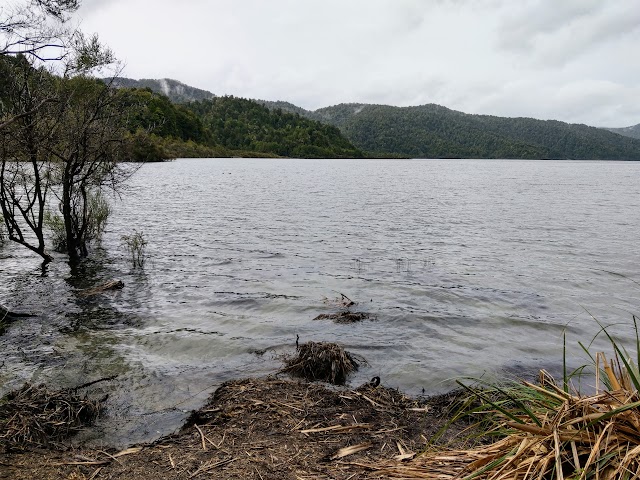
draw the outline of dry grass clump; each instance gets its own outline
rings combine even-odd
[[[594,357],[596,393],[582,396],[577,390],[569,391],[570,377],[566,375],[560,387],[547,372],[541,371],[539,384],[525,383],[507,388],[493,387],[492,394],[499,393],[501,399],[488,395],[486,388],[466,387],[484,403],[474,412],[484,414],[491,411],[503,419],[495,433],[502,435],[501,439],[489,445],[467,450],[440,452],[427,452],[411,464],[391,464],[373,469],[389,478],[435,479],[525,480],[530,479],[559,480],[571,479],[628,480],[640,478],[640,378],[636,362],[632,362],[629,355],[603,330],[611,341],[615,352],[614,359],[608,362],[603,352]]]
[[[357,370],[359,366],[359,362],[354,355],[346,351],[339,345],[334,343],[318,342],[310,342],[298,345],[296,355],[285,359],[285,367],[280,371],[312,381],[316,380],[325,381],[334,384],[344,384],[347,378],[350,373]]]
[[[77,432],[84,426],[92,423],[100,411],[100,402],[77,395],[74,390],[63,390],[51,391],[43,385],[35,385],[25,384],[23,387],[8,394],[0,400],[0,448],[7,449],[23,448],[27,446],[41,446],[62,440]]]

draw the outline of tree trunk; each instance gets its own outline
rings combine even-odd
[[[63,182],[62,209],[62,214],[64,222],[67,242],[67,248],[70,261],[74,262],[79,259],[78,250],[78,243],[75,234],[75,229],[73,223],[73,209],[71,204],[72,188],[72,180],[69,172],[65,171]],[[68,164],[65,170],[68,170],[69,166]]]

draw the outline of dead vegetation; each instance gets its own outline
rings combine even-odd
[[[324,303],[340,309],[339,312],[328,314],[321,314],[315,317],[313,320],[331,320],[339,324],[346,324],[359,322],[365,320],[375,320],[376,316],[366,312],[352,312],[350,308],[358,304],[340,292],[336,292],[341,296],[333,299],[324,298]]]
[[[310,342],[298,345],[295,356],[285,357],[285,367],[280,371],[311,381],[325,381],[334,384],[340,385],[344,384],[349,374],[357,370],[360,363],[365,361],[346,351],[339,344],[322,342]]]
[[[409,398],[397,391],[380,386],[375,388],[367,384],[357,389],[329,389],[320,384],[269,378],[229,382],[220,387],[205,406],[193,415],[181,431],[152,445],[121,451],[80,451],[9,454],[0,459],[0,479],[3,469],[11,480],[90,479],[184,480],[213,478],[261,480],[328,479],[354,480],[381,477],[367,466],[396,458],[409,459],[419,452],[447,419],[441,415],[452,400],[443,396],[425,404]]]
[[[342,324],[356,323],[365,320],[373,320],[376,318],[374,316],[366,312],[361,312],[341,311],[341,312],[330,314],[320,314],[312,320],[331,320],[335,323]]]
[[[560,386],[543,370],[538,384],[525,382],[508,390],[500,389],[502,400],[487,400],[480,409],[503,417],[499,428],[502,437],[493,443],[473,449],[427,452],[408,464],[389,462],[372,466],[373,471],[386,478],[419,479],[443,479],[520,480],[536,479],[551,480],[579,479],[628,480],[640,478],[640,377],[636,366],[629,357],[621,357],[622,350],[615,343],[616,360],[608,362],[602,353],[596,354],[596,385],[606,387],[591,395],[581,395],[578,391],[570,392],[566,381]],[[487,398],[483,393],[477,392],[482,397]]]
[[[23,387],[8,394],[0,400],[0,449],[4,450],[21,449],[28,447],[41,447],[60,442],[72,435],[93,422],[100,412],[100,402],[78,395],[75,390],[49,390],[46,386],[25,384]]]

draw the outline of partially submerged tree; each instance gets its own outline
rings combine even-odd
[[[45,146],[54,142],[57,128],[56,113],[54,108],[55,96],[55,79],[46,71],[33,68],[25,58],[12,58],[0,57],[0,72],[3,79],[0,85],[0,94],[3,116],[10,118],[0,130],[0,208],[8,238],[30,249],[42,257],[45,262],[53,259],[46,249],[44,234],[44,216],[52,181],[50,158]]]
[[[64,226],[64,237],[56,241],[58,248],[65,248],[72,260],[88,255],[88,244],[102,233],[110,209],[101,193],[105,188],[116,189],[128,174],[121,166],[125,129],[125,112],[113,88],[91,77],[92,72],[113,62],[113,55],[99,43],[97,37],[86,37],[79,32],[46,29],[40,30],[31,22],[49,16],[63,24],[66,14],[79,6],[77,0],[31,0],[30,5],[38,8],[38,14],[14,13],[9,17],[0,18],[0,34],[5,37],[5,46],[0,48],[0,209],[5,224],[8,238],[36,252],[47,262],[53,260],[46,248],[45,226],[60,212],[62,219],[56,223]],[[61,75],[55,75],[44,64],[52,58],[58,61],[56,65]],[[43,53],[56,48],[57,55],[49,57]]]
[[[100,236],[109,213],[109,207],[102,194],[106,188],[115,192],[132,171],[122,163],[124,153],[125,123],[115,90],[99,81],[84,77],[77,77],[65,83],[65,98],[66,106],[62,120],[65,127],[60,136],[59,142],[50,150],[61,187],[56,193],[58,197],[65,228],[67,252],[72,259],[88,255],[88,243]]]

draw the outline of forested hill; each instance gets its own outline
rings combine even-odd
[[[225,96],[199,102],[194,102],[184,105],[189,109],[201,120],[210,137],[210,141],[232,150],[244,150],[282,156],[296,157],[358,158],[364,154],[352,145],[341,133],[337,127],[305,118],[279,109],[271,110],[254,101],[230,96]]]
[[[640,139],[640,124],[636,125],[622,128],[606,128],[610,131],[621,135],[630,137]]]
[[[361,104],[342,104],[310,111],[284,101],[252,101],[229,97],[216,97],[213,93],[187,86],[174,80],[136,80],[117,78],[115,84],[124,87],[145,87],[167,96],[173,103],[182,103],[204,121],[205,128],[212,133],[210,140],[228,148],[248,148],[257,153],[296,156],[321,156],[325,155],[350,156],[347,152],[364,151],[373,156],[399,156],[437,158],[534,158],[640,160],[640,125],[619,129],[603,129],[551,120],[545,121],[528,118],[510,118],[462,113],[435,104],[407,107]],[[299,124],[299,128],[294,127],[296,114],[302,117],[299,122],[311,120],[339,128],[342,133],[353,145],[331,132],[313,124]],[[306,135],[301,132],[316,128],[315,135]],[[270,115],[258,108],[263,106],[270,110]],[[303,148],[304,141],[312,142]]]
[[[584,125],[570,124],[558,121],[545,121],[528,118],[510,118],[467,114],[433,104],[411,107],[401,107],[361,104],[341,104],[313,111],[299,112],[307,117],[337,126],[354,145],[366,151],[382,155],[400,155],[429,158],[535,158],[640,160],[640,140],[624,137],[606,130]],[[285,104],[278,102],[280,108],[287,108]]]
[[[129,156],[133,161],[155,161],[177,157],[282,156],[309,158],[327,157],[340,158],[361,158],[364,154],[352,145],[342,134],[338,128],[279,110],[270,110],[255,101],[226,96],[188,103],[173,103],[167,96],[155,92],[150,88],[127,88],[120,82],[118,89],[118,94],[123,110],[127,112],[130,151]]]

